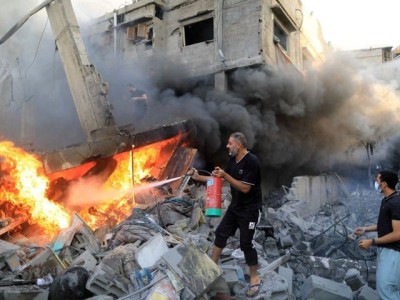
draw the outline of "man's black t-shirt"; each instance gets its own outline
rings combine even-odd
[[[400,197],[396,192],[391,195],[382,199],[377,225],[378,238],[387,234],[393,231],[392,220],[400,220]],[[390,243],[382,244],[377,245],[380,247],[383,247],[392,249],[400,252],[400,241]]]
[[[261,209],[262,205],[261,176],[261,168],[260,163],[257,157],[253,153],[248,152],[239,162],[236,162],[235,157],[231,157],[226,168],[225,167],[225,172],[232,176],[235,179],[251,185],[250,191],[247,193],[243,193],[231,186],[232,201],[229,208],[240,209],[251,209],[249,208]]]

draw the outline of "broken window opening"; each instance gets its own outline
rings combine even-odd
[[[184,27],[184,45],[187,46],[203,42],[205,42],[214,40],[214,33],[213,18],[209,18],[204,20],[186,25]]]
[[[151,48],[153,45],[154,33],[153,25],[151,24],[136,24],[138,25],[126,27],[126,36],[127,40],[131,41],[131,43],[135,45],[144,43],[146,45],[146,49]]]
[[[392,55],[391,50],[383,49],[383,62],[387,62],[392,60]]]
[[[276,43],[280,44],[283,49],[288,52],[288,34],[275,20],[274,25],[274,43]]]
[[[155,17],[161,20],[163,20],[164,9],[161,6],[157,5],[156,4],[155,13]]]
[[[121,15],[117,15],[117,24],[120,24],[124,22],[125,20],[125,14],[119,14]]]

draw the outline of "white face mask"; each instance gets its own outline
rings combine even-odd
[[[379,189],[379,183],[376,181],[375,180],[374,187],[377,192]]]
[[[374,189],[380,193],[384,193],[383,192],[381,185],[382,184],[379,184],[376,180],[374,186],[376,188]]]

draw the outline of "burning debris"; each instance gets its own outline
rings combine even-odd
[[[165,299],[216,299],[234,297],[242,300],[248,287],[248,272],[237,236],[230,239],[222,254],[219,265],[214,264],[209,257],[219,217],[206,217],[205,212],[206,186],[185,179],[185,173],[193,162],[193,151],[177,150],[180,143],[167,140],[142,149],[142,157],[140,148],[114,157],[117,164],[110,175],[96,187],[100,194],[113,195],[110,199],[91,197],[95,190],[84,193],[66,193],[56,198],[58,203],[45,197],[55,178],[61,178],[61,173],[50,180],[38,166],[38,159],[7,142],[1,143],[2,169],[1,201],[5,208],[7,202],[21,210],[9,210],[2,220],[1,267],[0,294],[6,299],[27,295],[36,299],[116,299],[156,299],[162,295]],[[334,175],[296,177],[291,187],[270,194],[274,205],[264,206],[264,218],[256,230],[255,245],[258,252],[262,285],[257,299],[377,299],[375,292],[375,248],[367,252],[358,249],[357,240],[352,234],[354,226],[363,224],[376,217],[379,196],[375,192],[364,190],[350,192],[340,176]],[[44,218],[33,218],[33,212],[44,206],[40,201],[58,208],[68,217],[69,225],[50,228]],[[145,178],[152,180],[135,185],[131,174],[132,165]],[[31,202],[25,204],[26,196],[18,192],[38,186],[41,193],[30,197]],[[66,171],[64,178],[68,184],[60,185],[71,189],[79,181]],[[223,185],[223,213],[229,203],[230,195],[228,187]],[[47,242],[37,246],[34,233],[48,236]],[[159,160],[166,144],[173,154]],[[19,220],[18,215],[30,215],[14,227],[8,227]],[[85,180],[90,168],[85,166],[80,179]],[[118,183],[117,194],[105,189]],[[38,179],[45,180],[45,188],[36,183]],[[168,172],[174,177],[160,181]],[[137,164],[132,164],[132,157],[137,160]],[[81,211],[73,213],[72,207]],[[121,176],[122,169],[127,173]],[[8,155],[12,149],[14,155]],[[22,168],[28,162],[32,164]]]

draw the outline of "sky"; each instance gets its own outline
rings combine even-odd
[[[302,0],[303,4],[307,6],[309,11],[313,13],[319,19],[325,40],[331,43],[334,48],[340,50],[349,50],[391,46],[396,47],[400,45],[400,33],[397,25],[400,9],[400,0]]]

